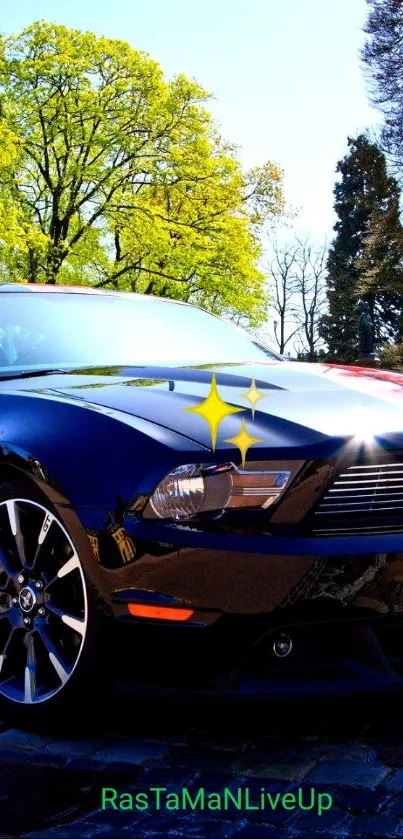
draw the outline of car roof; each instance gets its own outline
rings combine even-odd
[[[165,303],[174,303],[180,305],[192,305],[182,301],[174,300],[170,298],[164,298],[153,295],[148,295],[130,292],[103,289],[84,286],[65,286],[52,284],[32,283],[22,283],[0,282],[0,293],[18,292],[27,293],[38,292],[86,294],[117,297],[124,298],[128,297],[136,299]]]

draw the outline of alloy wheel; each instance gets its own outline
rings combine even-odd
[[[81,655],[87,631],[88,611],[86,584],[79,557],[70,536],[59,520],[43,505],[26,498],[12,498],[0,503],[0,695],[17,703],[30,705],[46,701],[59,692],[70,679]]]

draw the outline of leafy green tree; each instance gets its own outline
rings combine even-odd
[[[19,203],[12,177],[13,169],[18,158],[19,150],[18,139],[0,117],[0,172],[7,173],[8,187],[0,190],[0,266],[11,260],[15,262],[22,258],[26,258],[30,247],[35,244],[39,252],[47,246],[47,238],[37,230],[31,222],[28,214]]]
[[[384,115],[384,123],[381,132],[381,144],[400,179],[403,175],[403,138],[402,134],[403,114],[403,0],[367,0],[368,16],[364,31],[368,34],[362,53],[364,68],[372,103]]]
[[[198,84],[182,75],[166,82],[159,65],[147,55],[134,50],[129,44],[43,22],[33,24],[16,37],[4,38],[1,43],[0,72],[0,104],[3,123],[17,139],[18,151],[12,166],[0,166],[0,193],[12,194],[15,208],[39,234],[25,242],[26,253],[16,260],[11,240],[6,261],[9,276],[21,276],[32,282],[94,284],[194,300],[217,312],[243,314],[252,322],[263,319],[266,309],[264,275],[258,267],[261,228],[283,210],[282,172],[272,163],[244,174],[232,147],[222,141],[205,106],[209,96]]]
[[[402,305],[401,295],[388,289],[387,278],[391,279],[389,289],[393,287],[396,265],[401,258],[401,227],[399,219],[399,190],[395,179],[387,174],[385,157],[379,147],[364,135],[348,139],[348,154],[338,163],[336,171],[342,176],[334,188],[334,208],[338,218],[334,228],[336,235],[330,248],[327,263],[327,285],[328,313],[322,317],[319,328],[321,336],[327,343],[330,357],[340,361],[352,362],[356,359],[358,351],[358,327],[361,303],[365,300],[369,302],[374,326],[375,343],[399,339]],[[383,232],[381,241],[378,236],[381,228]],[[381,250],[384,256],[381,261]]]
[[[400,220],[399,198],[397,193],[393,200],[382,206],[376,206],[372,212],[368,227],[368,232],[364,235],[362,256],[359,265],[361,273],[360,290],[365,294],[375,291],[379,299],[386,291],[396,295],[401,295],[403,291],[403,232]]]

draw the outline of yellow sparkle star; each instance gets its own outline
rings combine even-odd
[[[242,466],[245,466],[246,455],[249,448],[253,445],[264,441],[251,435],[250,435],[246,427],[246,423],[243,417],[241,425],[241,429],[235,437],[225,440],[225,442],[231,443],[238,447],[241,453],[242,457]]]
[[[246,393],[241,394],[241,397],[246,398],[251,404],[252,414],[253,418],[255,412],[257,403],[261,398],[265,398],[265,395],[260,392],[259,391],[256,386],[255,380],[253,377],[252,379],[250,387]]]
[[[215,451],[217,436],[217,431],[220,424],[226,417],[234,413],[244,410],[238,407],[234,407],[226,403],[221,397],[218,391],[215,374],[213,374],[210,390],[207,398],[198,405],[194,407],[184,409],[185,411],[192,412],[201,416],[205,419],[209,426],[211,434],[212,448]]]

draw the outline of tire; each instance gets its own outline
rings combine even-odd
[[[85,572],[76,544],[82,541],[82,533],[78,541],[67,529],[59,513],[33,483],[18,480],[0,484],[0,713],[7,718],[16,717],[22,725],[51,720],[71,720],[74,705],[79,703],[81,712],[93,701],[97,683],[99,657],[102,650],[102,619],[97,607],[96,596]]]

